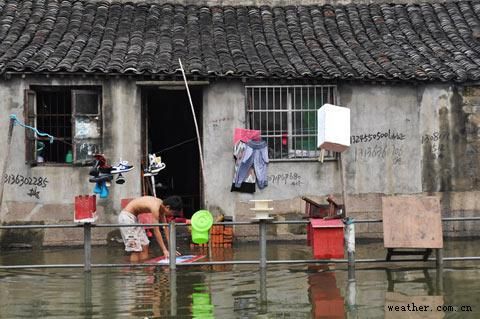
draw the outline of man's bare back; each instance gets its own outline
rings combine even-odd
[[[159,214],[160,208],[162,204],[162,200],[158,198],[151,196],[144,196],[134,199],[127,204],[124,209],[129,212],[135,215],[142,213],[152,213],[156,216],[160,215]]]

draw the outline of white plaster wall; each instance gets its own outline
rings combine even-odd
[[[233,133],[235,127],[245,127],[244,90],[243,85],[239,82],[231,82],[229,83],[215,83],[206,88],[204,92],[203,105],[203,144],[205,176],[206,180],[204,184],[206,203],[207,207],[219,207],[227,215],[232,215],[235,203],[238,197],[238,193],[231,193],[230,188],[233,177]]]
[[[111,195],[108,197],[114,200],[113,206],[117,213],[120,208],[120,202],[122,198],[127,198],[136,197],[141,195],[141,160],[142,156],[141,149],[142,142],[141,138],[141,127],[142,123],[141,114],[141,99],[140,88],[136,85],[135,81],[124,79],[115,79],[105,84],[105,92],[104,103],[108,103],[104,106],[105,111],[108,113],[104,125],[108,134],[112,134],[104,139],[105,147],[105,152],[113,163],[118,163],[119,160],[126,160],[135,167],[133,170],[123,174],[126,179],[125,183],[121,185],[116,184],[112,180]]]
[[[419,115],[421,110],[416,88],[412,86],[400,86],[363,85],[342,88],[340,98],[342,105],[351,108],[351,135],[355,137],[352,141],[351,147],[345,152],[347,192],[352,194],[371,193],[383,193],[387,194],[402,193],[416,193],[421,192],[421,156],[419,128],[421,124]],[[389,137],[378,137],[379,132],[384,135],[389,133]]]

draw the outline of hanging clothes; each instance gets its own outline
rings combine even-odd
[[[239,141],[247,142],[251,140],[261,140],[261,132],[260,130],[256,130],[241,128],[235,128],[234,133],[234,138],[233,143],[235,144]]]
[[[234,148],[234,153],[233,151],[235,161],[233,183],[232,181],[231,191],[234,191],[248,193],[254,193],[256,189],[256,180],[255,173],[253,167],[247,171],[246,178],[245,176],[243,181],[239,181],[239,175],[238,175],[241,164],[244,157],[247,144],[240,140],[235,143]]]
[[[268,152],[268,147],[267,142],[262,140],[256,141],[250,140],[252,141],[247,142],[245,148],[237,173],[237,177],[235,181],[235,187],[240,187],[241,183],[246,179],[252,166],[255,172],[256,181],[259,188],[261,189],[265,188],[268,184],[267,173],[267,164],[269,163]]]

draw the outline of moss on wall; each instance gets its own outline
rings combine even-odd
[[[44,228],[28,228],[24,229],[18,228],[13,229],[3,229],[0,234],[0,246],[2,249],[17,248],[41,248],[43,244],[44,240]],[[3,223],[3,226],[28,225],[42,225],[45,223],[36,221],[35,222],[21,221],[14,221],[16,222]]]

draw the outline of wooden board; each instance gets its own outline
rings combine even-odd
[[[384,244],[385,248],[443,248],[442,226],[441,217],[440,202],[438,197],[430,196],[387,196],[382,198],[383,229],[384,237]]]
[[[182,255],[176,257],[176,262],[177,264],[186,263],[191,263],[201,259],[205,257],[205,255]],[[159,256],[161,257],[157,257],[144,261],[144,263],[150,263],[165,264],[169,264],[169,259],[168,259],[163,256]]]

